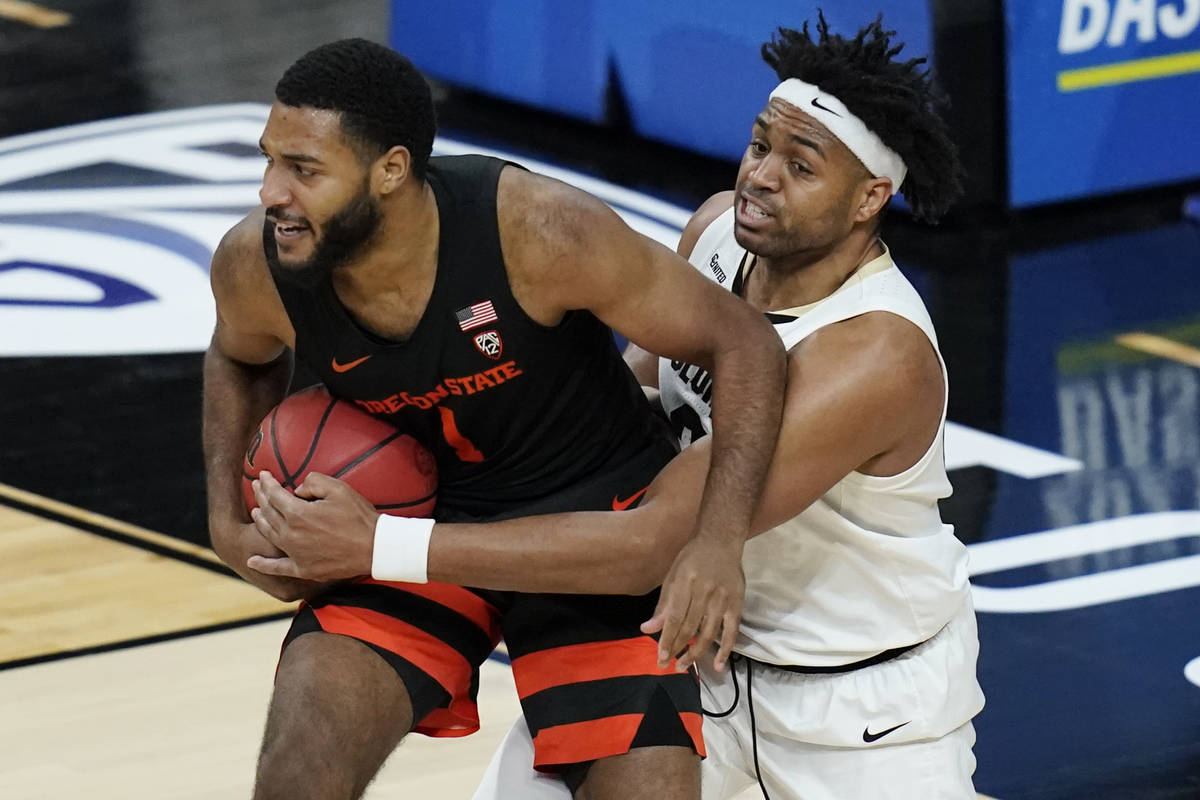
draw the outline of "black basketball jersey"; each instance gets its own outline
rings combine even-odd
[[[662,451],[664,463],[673,450],[672,436],[652,411],[618,351],[609,329],[587,311],[572,311],[555,327],[544,327],[527,316],[512,295],[500,247],[496,208],[497,183],[506,162],[481,156],[432,157],[426,176],[436,197],[440,228],[435,283],[426,309],[409,339],[389,342],[361,327],[341,304],[328,280],[311,290],[275,281],[296,333],[296,354],[333,393],[412,434],[433,451],[439,465],[439,508],[488,517],[537,502],[600,473],[608,473],[650,449]]]

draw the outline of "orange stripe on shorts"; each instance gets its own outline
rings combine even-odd
[[[626,753],[643,719],[643,714],[625,714],[605,718],[561,725],[543,729],[533,738],[535,752],[534,767],[540,769],[592,760]]]
[[[519,698],[524,699],[543,690],[563,685],[615,677],[675,674],[674,662],[664,669],[657,667],[657,642],[647,635],[627,639],[585,643],[552,648],[525,655],[511,661]]]
[[[625,714],[605,718],[561,725],[543,729],[533,739],[535,751],[534,766],[542,771],[561,765],[593,760],[628,753],[643,719],[643,714]],[[698,754],[702,757],[706,755],[701,735],[702,716],[693,712],[682,712],[679,716]]]
[[[453,697],[468,694],[473,668],[463,655],[446,643],[422,630],[393,617],[364,608],[331,605],[312,609],[323,630],[330,633],[346,635],[375,645],[397,654],[431,676]]]
[[[433,582],[423,584],[381,581],[370,578],[362,578],[354,583],[379,585],[399,590],[431,600],[452,610],[471,621],[495,641],[499,640],[498,620],[500,615],[493,605],[469,590],[455,585]]]

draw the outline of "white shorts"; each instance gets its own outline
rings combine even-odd
[[[709,713],[730,710],[725,716],[705,718],[703,731],[708,756],[702,764],[703,800],[727,800],[757,783],[755,764],[771,800],[843,800],[860,797],[875,800],[974,800],[974,730],[970,721],[983,707],[983,695],[976,678],[978,640],[973,608],[969,602],[933,639],[892,660],[850,672],[831,674],[797,674],[738,658],[725,673],[714,673],[710,659],[702,659],[700,670],[703,705]],[[495,754],[472,800],[571,800],[565,783],[532,770],[532,745],[524,720],[518,720]]]
[[[830,674],[799,674],[740,659],[724,673],[713,672],[710,658],[700,662],[703,704],[707,712],[721,712],[738,703],[726,717],[706,717],[703,731],[708,755],[703,766],[703,800],[725,800],[757,782],[755,762],[771,800],[842,800],[860,797],[880,800],[974,800],[974,731],[970,721],[983,707],[983,695],[976,678],[978,639],[973,607],[969,601],[934,638],[897,658],[850,672]]]

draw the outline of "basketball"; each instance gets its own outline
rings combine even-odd
[[[284,398],[261,422],[244,456],[242,490],[248,510],[256,507],[252,486],[260,471],[267,470],[287,489],[294,492],[310,472],[322,473],[346,482],[384,513],[413,517],[430,517],[436,501],[437,471],[433,455],[412,437],[371,416],[351,403],[332,397],[323,386],[313,386]]]

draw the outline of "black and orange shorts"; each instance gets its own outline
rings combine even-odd
[[[653,614],[658,591],[641,597],[490,592],[437,583],[409,584],[362,579],[337,586],[302,606],[283,645],[312,630],[351,636],[364,642],[389,663],[405,683],[412,700],[416,732],[441,737],[468,735],[479,728],[477,697],[480,666],[503,636],[511,659],[516,688],[535,746],[535,768],[550,770],[620,754],[639,747],[673,745],[690,747],[703,756],[699,689],[695,675],[657,667],[657,640],[641,633],[639,625]],[[634,470],[614,480],[589,481],[590,493],[612,506],[613,498],[630,498],[646,485],[661,465],[660,459],[653,470]],[[598,501],[581,502],[576,494],[563,510],[605,506]],[[540,514],[553,509],[539,503]]]

